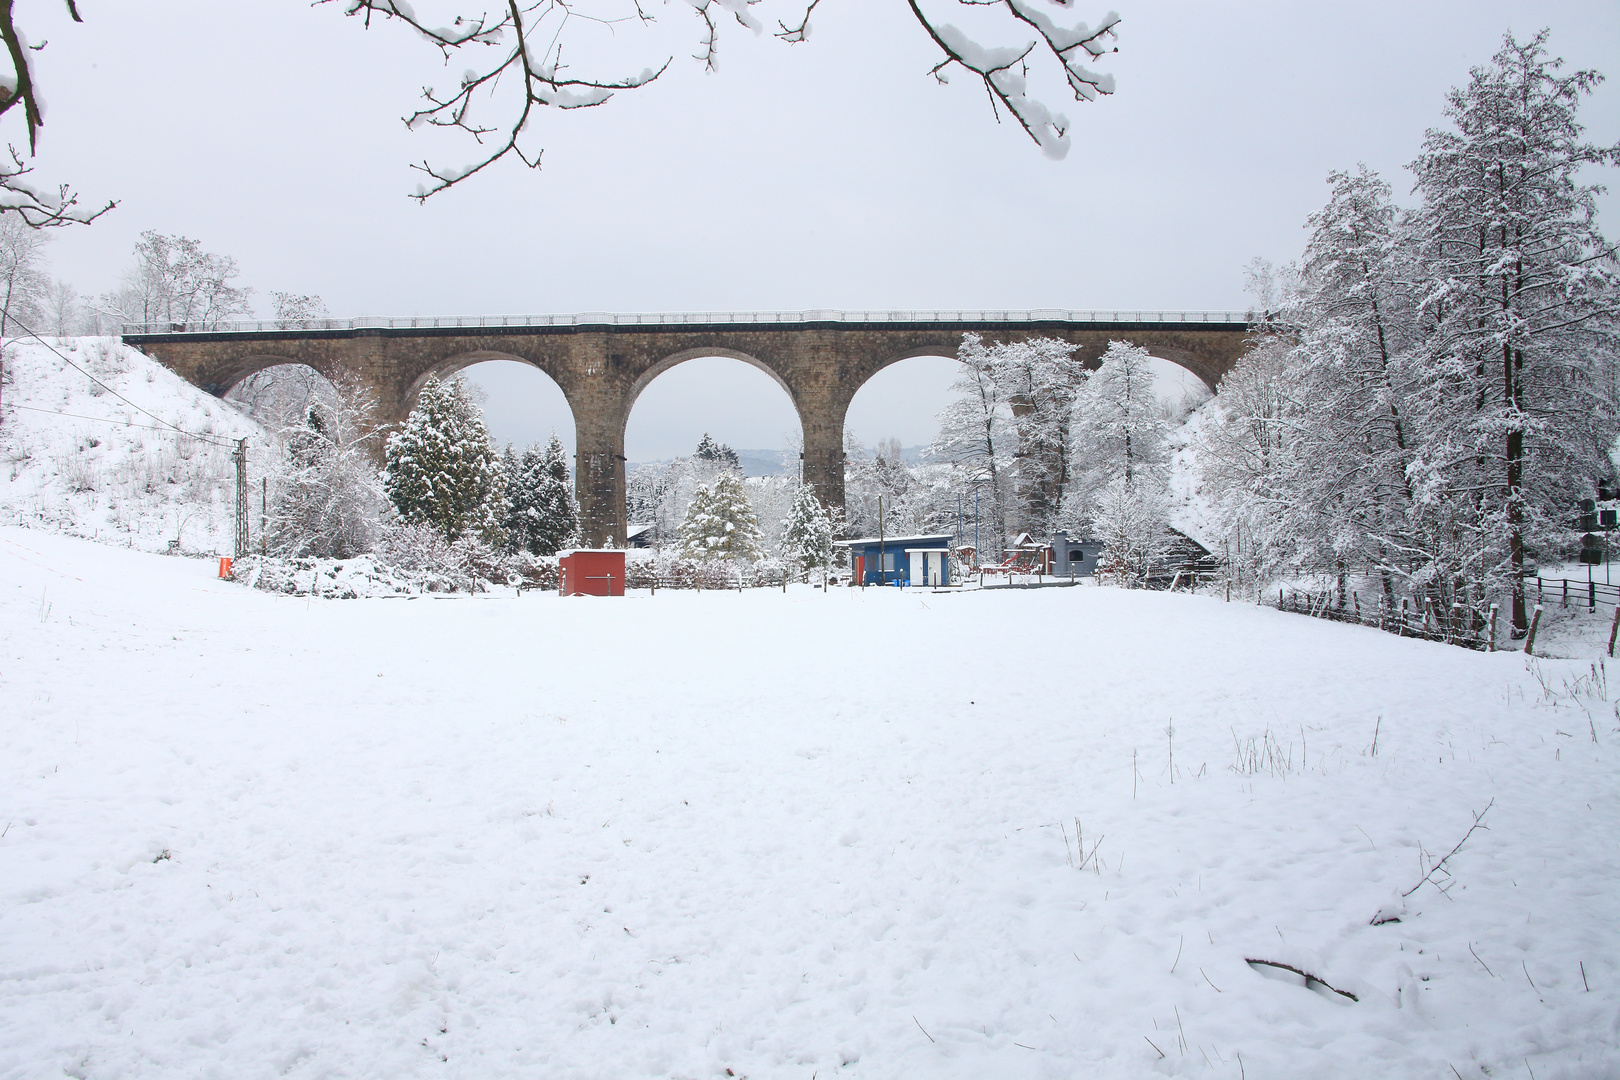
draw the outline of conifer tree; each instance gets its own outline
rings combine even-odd
[[[818,570],[824,570],[831,563],[833,554],[833,524],[830,516],[808,484],[800,484],[783,524],[781,552],[783,558],[796,565],[807,575]]]
[[[514,454],[508,466],[505,526],[509,548],[539,555],[552,555],[576,543],[578,532],[578,513],[569,479],[566,452],[558,436],[554,432],[544,449],[532,445],[519,457]]]
[[[740,459],[736,452],[726,444],[718,442],[705,432],[694,454],[694,458],[699,461],[710,462],[720,467],[741,471]]]
[[[763,555],[763,537],[742,480],[736,473],[726,470],[718,475],[712,486],[699,486],[693,494],[680,530],[681,551],[687,557],[703,559],[740,559],[752,561]]]
[[[383,482],[386,493],[407,524],[428,524],[453,543],[466,535],[494,545],[501,541],[500,513],[505,493],[504,471],[483,424],[481,412],[471,400],[461,379],[443,382],[430,377],[404,426],[388,438]]]

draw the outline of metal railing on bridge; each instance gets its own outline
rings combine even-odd
[[[590,313],[533,315],[452,316],[246,321],[210,325],[166,322],[122,325],[121,332],[126,336],[190,333],[253,333],[377,329],[400,330],[420,329],[718,325],[735,326],[834,323],[861,325],[951,324],[976,325],[986,324],[1009,325],[1050,323],[1089,324],[1218,324],[1240,329],[1256,319],[1252,313],[1225,311],[1081,311],[1064,309],[945,311],[934,310],[846,311],[820,309],[794,312]]]

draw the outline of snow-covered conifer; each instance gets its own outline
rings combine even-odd
[[[706,431],[693,455],[695,460],[712,463],[720,467],[741,472],[740,458],[732,448],[715,440]]]
[[[808,484],[799,484],[783,524],[780,550],[782,558],[798,567],[805,575],[825,570],[832,560],[834,535],[832,519]]]
[[[524,550],[537,555],[551,555],[576,543],[578,536],[578,512],[570,482],[565,447],[554,432],[545,447],[531,446],[520,456],[513,454],[505,463],[507,474],[505,530],[511,550]]]
[[[730,470],[722,470],[711,485],[699,486],[693,494],[680,530],[681,551],[688,557],[703,559],[739,559],[751,561],[763,555],[763,538],[741,477]]]
[[[453,541],[469,535],[494,545],[501,540],[500,507],[505,491],[505,479],[499,458],[491,444],[480,413],[459,377],[444,383],[430,377],[404,426],[388,438],[383,483],[388,496],[406,523],[427,523]]]

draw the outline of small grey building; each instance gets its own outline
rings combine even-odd
[[[1052,575],[1058,577],[1090,577],[1095,571],[1098,558],[1104,546],[1102,540],[1071,538],[1065,531],[1054,532],[1051,544],[1052,556]]]

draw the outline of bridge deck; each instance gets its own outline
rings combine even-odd
[[[230,322],[206,328],[170,323],[124,324],[121,332],[126,337],[146,338],[173,335],[313,332],[450,330],[633,327],[678,327],[734,328],[772,326],[798,327],[835,326],[846,329],[949,326],[962,328],[1049,325],[1101,330],[1158,327],[1235,329],[1255,320],[1252,313],[1225,311],[1084,311],[1063,309],[950,311],[846,311],[818,309],[808,311],[619,313],[594,312],[569,314],[527,315],[370,317],[343,319]]]

